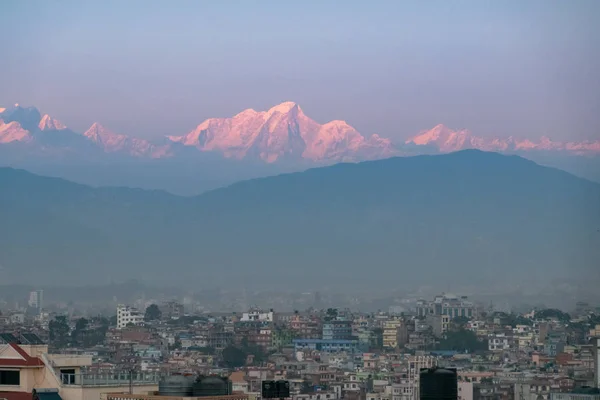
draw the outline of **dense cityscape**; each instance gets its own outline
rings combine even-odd
[[[265,398],[263,382],[284,381],[289,383],[289,397],[295,400],[347,399],[366,400],[412,400],[421,398],[419,374],[423,368],[446,368],[456,371],[458,400],[504,399],[535,400],[598,400],[600,372],[600,306],[579,301],[571,311],[546,308],[531,309],[528,313],[497,311],[494,305],[447,293],[427,299],[408,298],[382,311],[364,312],[332,307],[281,312],[253,307],[240,311],[212,312],[175,300],[159,302],[141,299],[130,305],[119,304],[112,313],[104,315],[80,315],[76,312],[47,310],[42,289],[30,292],[26,305],[10,307],[4,302],[0,317],[0,398],[10,400],[29,399],[33,390],[39,398],[58,395],[64,400],[119,400],[155,400],[161,396],[180,397],[201,396],[237,400]],[[221,389],[205,382],[216,377],[223,383]],[[21,390],[6,390],[12,386]]]

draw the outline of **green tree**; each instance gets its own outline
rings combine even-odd
[[[161,317],[161,312],[159,308],[156,304],[151,304],[146,308],[144,317],[145,321],[152,321],[159,320]]]
[[[85,334],[85,332],[89,324],[89,321],[85,318],[81,317],[83,318],[79,318],[76,322],[75,327],[71,333],[71,339],[73,344],[76,345],[82,345],[82,338]]]
[[[66,316],[56,316],[49,324],[49,337],[52,344],[58,348],[63,348],[67,346],[69,342],[69,338],[70,328]]]
[[[244,366],[246,362],[247,354],[244,350],[233,346],[229,346],[224,348],[222,352],[222,358],[225,365],[229,368],[236,368]]]
[[[569,322],[571,318],[569,314],[557,309],[543,309],[535,312],[535,318],[542,319],[556,319],[563,322]]]
[[[454,331],[459,331],[457,330],[465,329],[469,321],[469,318],[463,316],[459,316],[454,318],[450,321],[450,326],[449,328]]]
[[[447,332],[444,338],[440,342],[439,349],[444,350],[451,350],[463,352],[469,352],[484,351],[488,349],[488,345],[486,340],[482,341],[479,340],[474,332],[464,329],[459,329],[461,330]]]
[[[324,318],[325,320],[326,321],[331,321],[337,318],[338,314],[338,310],[335,308],[329,308],[326,310],[326,314]]]

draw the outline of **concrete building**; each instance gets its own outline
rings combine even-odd
[[[125,328],[128,324],[138,325],[142,324],[144,320],[144,315],[140,311],[135,308],[124,305],[117,305],[117,329],[121,329]]]
[[[274,314],[272,310],[268,312],[264,312],[258,309],[254,309],[243,313],[240,321],[245,322],[273,322],[274,318]]]
[[[419,300],[417,303],[417,315],[421,316],[434,315],[447,315],[451,319],[458,317],[472,318],[476,317],[476,308],[473,302],[468,301],[466,296],[459,297],[449,294],[444,294],[435,297],[433,301]]]
[[[40,400],[101,400],[101,393],[112,392],[128,392],[131,387],[132,393],[147,393],[158,389],[158,375],[152,374],[136,374],[130,378],[129,374],[86,374],[81,371],[92,364],[92,356],[48,354],[48,346],[39,340],[34,334],[22,334],[20,339],[8,334],[1,334],[0,339],[0,384],[0,398],[10,400],[32,400],[32,392],[35,388]]]
[[[473,400],[473,382],[469,382],[459,381],[458,384],[458,400]]]
[[[408,382],[411,388],[412,395],[412,399],[416,400],[420,398],[420,393],[419,389],[420,381],[420,373],[421,369],[426,368],[432,368],[437,365],[437,360],[434,356],[418,354],[421,352],[417,352],[417,355],[409,357],[408,364],[408,369],[407,374],[408,378]]]
[[[597,388],[600,388],[600,337],[596,337],[592,339],[594,351],[594,372],[595,384]]]
[[[353,340],[352,329],[352,321],[344,320],[333,320],[331,321],[327,321],[323,323],[322,334],[322,340]]]
[[[31,291],[29,296],[28,305],[31,308],[41,311],[41,310],[43,306],[43,290],[34,290],[36,291]]]
[[[402,320],[395,318],[393,318],[388,320],[383,323],[383,346],[389,349],[393,349],[398,347],[398,329],[402,324]]]
[[[331,353],[344,351],[347,352],[354,352],[358,350],[358,340],[334,340],[312,339],[296,339],[293,340],[295,351],[314,350]]]
[[[438,338],[442,336],[442,334],[448,331],[450,320],[450,316],[446,315],[434,315],[430,314],[426,316],[426,321],[428,325],[432,327],[432,333]]]

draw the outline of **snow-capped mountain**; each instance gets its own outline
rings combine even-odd
[[[245,110],[231,118],[215,118],[207,119],[185,136],[169,136],[170,140],[188,146],[193,146],[202,151],[218,151],[229,157],[240,159],[247,158],[258,158],[268,163],[287,158],[312,160],[312,161],[369,159],[389,156],[395,153],[392,142],[376,135],[366,138],[345,122],[336,120],[321,125],[305,115],[299,105],[293,102],[284,102],[266,111]]]
[[[16,121],[12,121],[7,123],[2,119],[0,119],[0,144],[5,144],[15,142],[28,142],[32,139],[28,130],[23,129],[20,123]]]
[[[423,131],[417,135],[407,140],[405,144],[421,146],[435,147],[440,152],[449,152],[467,149],[477,149],[486,151],[507,152],[550,151],[559,151],[579,155],[600,153],[600,141],[568,142],[561,142],[553,141],[547,137],[543,136],[538,140],[534,141],[529,139],[519,140],[512,137],[502,138],[486,138],[474,135],[469,130],[452,130],[441,124],[440,124],[429,130]]]
[[[174,158],[184,154],[213,152],[231,159],[259,160],[267,164],[283,161],[308,161],[321,164],[342,161],[356,161],[384,158],[396,155],[454,151],[468,149],[524,154],[528,153],[553,152],[572,155],[600,154],[600,141],[572,142],[555,142],[544,136],[537,140],[508,138],[486,138],[474,135],[468,130],[452,130],[440,124],[409,139],[402,145],[395,146],[390,140],[374,134],[366,137],[344,121],[336,120],[321,124],[306,116],[298,104],[291,102],[284,102],[265,111],[245,110],[230,118],[211,118],[204,121],[188,134],[168,136],[161,141],[151,141],[113,132],[96,122],[84,133],[74,132],[61,122],[47,114],[43,115],[34,107],[23,107],[17,104],[6,108],[0,108],[0,145],[21,144],[14,152],[24,150],[28,153],[20,159],[28,159],[38,154],[51,154],[59,157],[76,154],[84,158],[91,154],[98,158],[108,154],[139,158]]]
[[[38,125],[38,127],[40,131],[51,130],[62,130],[67,129],[66,125],[56,119],[54,119],[47,114],[45,114],[41,119]]]
[[[156,145],[146,140],[137,138],[133,138],[126,135],[114,133],[100,124],[95,122],[83,135],[107,153],[123,152],[132,156],[141,157],[160,158],[170,156],[170,149],[168,145]]]

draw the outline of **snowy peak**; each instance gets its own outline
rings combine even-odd
[[[434,146],[439,152],[448,152],[466,149],[477,149],[485,151],[516,152],[514,151],[564,151],[579,155],[588,154],[592,154],[600,152],[600,141],[574,142],[565,143],[552,140],[544,135],[537,140],[525,139],[519,140],[512,137],[504,138],[487,138],[473,135],[467,130],[460,130],[454,131],[440,124],[429,130],[420,132],[419,134],[407,140],[405,144],[414,144],[420,146]]]
[[[269,109],[267,112],[267,116],[269,117],[277,113],[282,114],[295,113],[302,112],[298,104],[294,102],[288,101],[286,101]]]
[[[45,114],[41,119],[38,125],[39,130],[43,131],[48,130],[62,130],[68,128],[63,123],[57,120],[52,118],[47,114]]]
[[[390,153],[391,143],[378,140],[367,139],[344,121],[336,120],[321,125],[305,115],[297,102],[286,101],[265,111],[245,110],[230,118],[215,118],[204,121],[188,134],[183,136],[169,136],[169,140],[188,146],[193,146],[202,151],[219,151],[227,157],[242,159],[247,158],[257,158],[269,163],[284,159],[306,159],[314,161],[330,161],[364,159],[363,150],[369,149],[369,158],[378,158]]]
[[[41,116],[37,108],[33,107],[22,107],[18,103],[11,107],[8,107],[2,111],[0,117],[7,123],[15,121],[19,123],[22,128],[30,132],[33,132],[37,129],[41,119]]]
[[[25,130],[18,121],[13,121],[6,123],[0,118],[0,144],[5,144],[15,142],[27,142],[31,141],[32,137],[29,131]]]
[[[145,157],[156,158],[167,157],[171,155],[170,146],[166,145],[155,145],[146,140],[137,138],[133,138],[126,135],[114,133],[96,121],[83,135],[103,149],[106,153],[121,153],[128,154],[135,157]]]

